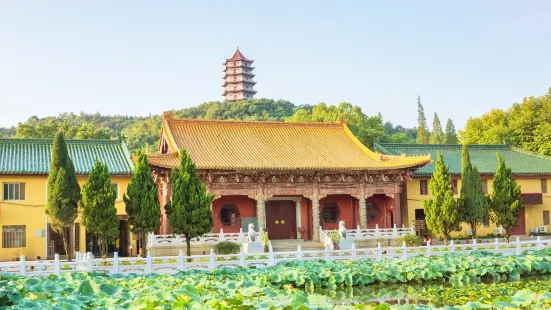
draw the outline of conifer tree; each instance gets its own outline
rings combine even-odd
[[[71,255],[68,243],[68,237],[66,233],[66,229],[72,226],[78,214],[78,202],[80,199],[80,187],[77,181],[74,165],[69,156],[68,149],[62,132],[58,132],[55,137],[52,149],[52,155],[48,180],[46,213],[51,221],[51,229],[62,236],[67,260],[71,262]]]
[[[509,240],[512,228],[518,223],[521,212],[521,186],[512,179],[512,174],[511,169],[507,167],[501,156],[497,153],[498,166],[493,179],[493,192],[491,200],[492,219],[497,226],[501,226],[506,230],[507,236],[507,241]]]
[[[418,106],[418,123],[417,132],[416,143],[421,144],[425,144],[429,143],[429,133],[428,126],[426,120],[425,114],[424,113],[424,109],[421,103],[421,99],[419,95],[417,100]]]
[[[444,143],[449,144],[457,144],[458,140],[456,130],[452,120],[450,119],[448,119],[446,124],[445,141]]]
[[[426,219],[426,223],[429,230],[434,233],[443,235],[446,245],[451,232],[460,230],[460,223],[461,217],[460,210],[461,202],[453,198],[453,192],[451,186],[451,178],[448,172],[449,168],[444,162],[442,154],[438,152],[435,169],[429,185],[431,193],[431,200],[422,200]]]
[[[119,234],[119,220],[117,216],[117,211],[115,207],[115,193],[112,187],[107,165],[102,163],[96,159],[95,164],[92,169],[85,184],[83,185],[81,202],[82,216],[86,231],[92,233],[98,240],[101,255],[105,260],[108,250],[108,239],[115,237]]]
[[[434,115],[432,133],[431,131],[430,136],[429,143],[432,144],[441,144],[445,142],[445,135],[444,135],[440,121],[436,112],[435,111]]]
[[[152,233],[159,229],[161,225],[160,219],[161,213],[158,195],[158,190],[153,179],[147,160],[147,156],[142,152],[139,151],[136,158],[132,179],[123,198],[128,219],[132,232],[137,236],[144,256],[146,252],[146,237],[148,233]]]
[[[205,184],[197,177],[195,166],[189,154],[185,149],[180,149],[180,164],[179,168],[172,171],[173,184],[171,202],[165,206],[166,213],[170,224],[176,233],[185,235],[187,247],[187,256],[191,255],[190,248],[192,239],[203,235],[211,231],[213,224],[213,220],[211,208],[211,203],[214,197],[213,194],[207,193]]]
[[[483,191],[479,172],[477,168],[472,166],[471,165],[470,157],[467,145],[464,144],[462,148],[462,169],[461,178],[462,182],[460,195],[462,203],[462,220],[469,225],[472,232],[472,238],[476,240],[478,227],[489,219],[489,205],[488,200]]]

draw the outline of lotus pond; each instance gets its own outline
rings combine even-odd
[[[534,276],[551,274],[551,248],[517,256],[506,256],[481,252],[469,254],[451,254],[438,257],[413,257],[406,261],[396,260],[375,261],[371,260],[331,262],[289,262],[263,269],[220,269],[213,272],[195,271],[173,275],[127,276],[111,276],[100,274],[65,274],[59,277],[27,278],[12,276],[0,276],[0,308],[31,309],[273,309],[420,309],[443,307],[448,309],[497,308],[513,308],[530,309],[551,307],[551,282],[546,279],[533,279]],[[399,298],[423,302],[416,305],[373,304],[373,300],[390,300]],[[486,281],[493,281],[498,283],[482,283]]]

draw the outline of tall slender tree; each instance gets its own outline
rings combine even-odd
[[[197,177],[195,165],[186,149],[180,149],[180,164],[179,168],[172,171],[172,176],[174,184],[172,190],[172,199],[170,203],[165,206],[166,213],[168,217],[169,222],[175,233],[182,234],[186,237],[187,255],[191,256],[191,240],[211,231],[213,224],[211,205],[214,195],[207,192],[205,184]]]
[[[435,169],[429,185],[431,193],[431,199],[422,201],[426,218],[427,227],[434,233],[443,234],[446,245],[452,231],[457,231],[461,229],[460,224],[461,218],[460,209],[461,203],[453,197],[453,191],[451,187],[451,178],[448,172],[450,167],[445,164],[442,154],[438,152]]]
[[[512,228],[518,223],[521,212],[521,186],[513,180],[511,168],[508,168],[501,156],[497,153],[498,166],[493,179],[493,192],[491,202],[492,219],[496,225],[501,226],[507,231],[507,240],[508,241],[512,232]]]
[[[74,165],[70,158],[67,146],[62,132],[58,132],[55,137],[53,144],[49,175],[48,176],[47,203],[45,211],[51,221],[51,226],[54,231],[62,236],[67,261],[71,261],[71,254],[68,243],[68,237],[66,230],[72,226],[78,215],[78,203],[80,199],[80,187],[77,181]]]
[[[417,132],[416,143],[421,144],[425,144],[429,143],[429,131],[426,119],[424,112],[424,109],[421,103],[421,97],[418,95],[417,103],[418,107],[418,123]]]
[[[446,125],[445,134],[445,142],[443,143],[450,144],[457,144],[458,140],[456,130],[453,121],[449,118],[447,121]]]
[[[436,112],[434,112],[433,126],[432,130],[430,134],[429,143],[434,144],[441,144],[445,142],[445,137],[440,121]]]
[[[462,220],[469,225],[472,232],[472,238],[476,240],[477,234],[477,230],[480,226],[482,224],[488,221],[489,217],[489,205],[488,200],[483,191],[479,172],[477,168],[472,166],[471,165],[470,157],[467,145],[464,143],[462,150],[462,169],[461,178],[462,182],[460,195],[462,203]]]
[[[93,234],[98,240],[101,256],[105,259],[108,252],[108,239],[116,237],[119,233],[119,220],[117,216],[117,211],[115,207],[115,193],[112,187],[107,165],[102,163],[96,159],[95,164],[90,172],[87,180],[82,189],[82,195],[80,204],[82,212],[82,217],[87,231]]]
[[[160,219],[161,215],[160,206],[158,198],[158,190],[153,179],[147,160],[147,156],[142,152],[139,151],[136,158],[133,176],[130,184],[128,185],[127,190],[123,197],[125,204],[126,213],[128,214],[128,219],[132,232],[137,235],[143,255],[146,253],[146,237],[148,233],[152,233],[159,229],[161,225]]]

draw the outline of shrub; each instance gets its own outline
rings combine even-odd
[[[411,247],[419,246],[423,243],[422,242],[421,238],[416,235],[413,235],[409,234],[401,237],[397,240],[399,244],[402,244],[404,241],[406,244],[406,246]]]
[[[240,245],[236,243],[228,241],[225,241],[218,243],[214,246],[214,250],[215,254],[223,255],[228,254],[235,254],[240,253]]]

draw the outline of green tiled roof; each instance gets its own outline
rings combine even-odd
[[[520,175],[551,175],[551,158],[538,155],[506,145],[469,145],[469,152],[472,164],[478,168],[481,174],[493,175],[497,167],[497,162],[496,153],[500,154],[508,167],[512,169],[513,174]],[[442,153],[445,163],[449,165],[449,172],[452,174],[461,174],[462,145],[457,144],[453,145],[443,144],[408,144],[386,143],[375,144],[375,149],[383,154],[394,155],[423,155],[430,154],[434,161],[437,157],[437,153]],[[435,166],[435,162],[426,165],[417,170],[415,175],[420,176],[427,176],[432,175]]]
[[[51,157],[51,151],[53,143],[53,139],[0,139],[0,174],[26,174],[35,175],[48,174]],[[66,140],[70,156],[75,166],[76,173],[79,175],[87,175],[94,164],[96,158],[107,164],[109,171],[111,175],[128,175],[133,173],[133,165],[127,147],[119,141],[107,140]]]

